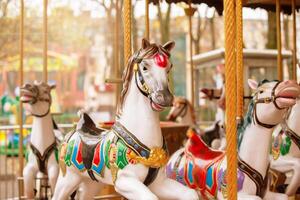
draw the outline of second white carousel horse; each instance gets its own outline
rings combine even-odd
[[[53,192],[54,190],[59,171],[58,162],[58,153],[56,140],[54,132],[53,121],[52,117],[50,113],[51,100],[51,96],[50,92],[55,86],[50,86],[43,82],[34,82],[34,84],[25,84],[21,89],[21,95],[20,99],[24,105],[24,109],[32,115],[33,115],[33,121],[29,147],[29,151],[27,159],[27,163],[23,171],[24,183],[25,194],[28,199],[33,199],[35,194],[34,190],[35,180],[36,176],[38,172],[42,172],[48,176],[49,183]]]
[[[167,161],[167,155],[164,142],[159,123],[159,112],[172,105],[173,95],[169,92],[168,74],[172,67],[170,60],[170,51],[175,46],[174,42],[169,42],[163,45],[150,44],[147,40],[143,40],[141,49],[134,54],[130,59],[124,75],[123,90],[121,94],[121,110],[119,118],[110,131],[104,132],[95,127],[92,122],[86,123],[89,119],[87,115],[83,114],[74,133],[67,137],[61,151],[61,157],[66,165],[65,175],[60,174],[54,194],[53,199],[57,200],[66,199],[78,186],[82,182],[86,180],[92,180],[107,184],[113,184],[117,192],[126,198],[132,200],[154,200],[163,199],[194,200],[198,199],[197,193],[173,180],[166,177],[165,170],[165,165]]]
[[[269,167],[269,147],[271,143],[273,128],[284,120],[284,117],[288,109],[296,103],[296,99],[300,93],[300,86],[293,81],[275,82],[264,82],[259,86],[254,80],[248,80],[250,87],[255,90],[254,96],[249,105],[249,108],[245,118],[244,123],[239,129],[238,176],[238,199],[256,200],[262,198],[272,200],[282,200],[287,199],[287,195],[269,192],[267,188],[268,184],[267,174]],[[189,141],[184,148],[176,151],[169,161],[167,167],[167,176],[174,179],[191,188],[198,190],[204,199],[208,199],[212,198],[223,199],[227,198],[227,177],[226,173],[227,167],[227,160],[224,151],[215,151],[206,146],[199,136],[191,131]]]
[[[288,185],[285,192],[288,196],[292,196],[296,194],[297,190],[300,186],[300,126],[299,122],[300,116],[300,100],[297,100],[296,105],[292,107],[286,118],[285,122],[282,123],[281,128],[277,129],[277,131],[273,133],[274,141],[272,146],[272,150],[273,158],[271,162],[271,168],[283,173],[292,172],[292,176]]]

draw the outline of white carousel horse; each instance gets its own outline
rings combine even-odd
[[[296,103],[296,99],[300,93],[300,87],[296,83],[291,81],[277,82],[264,82],[259,88],[254,80],[248,80],[250,87],[255,90],[253,98],[249,105],[248,113],[247,113],[243,124],[239,129],[239,135],[238,190],[238,199],[261,199],[280,200],[287,199],[287,195],[267,191],[267,174],[269,163],[269,147],[271,143],[273,128],[278,124],[282,122],[287,109]],[[227,195],[227,186],[226,176],[227,160],[224,151],[215,151],[206,146],[199,136],[191,131],[189,141],[184,148],[177,151],[170,159],[167,165],[167,176],[176,180],[183,184],[195,189],[200,192],[201,196],[205,199],[213,198],[222,199],[226,199]]]
[[[26,195],[28,199],[33,199],[35,194],[34,190],[35,180],[36,176],[38,172],[42,172],[48,176],[49,183],[52,191],[54,191],[55,186],[59,171],[58,160],[58,153],[56,140],[54,132],[54,122],[50,113],[51,100],[51,96],[50,92],[55,86],[50,86],[43,82],[34,82],[34,84],[25,84],[21,89],[21,95],[20,99],[24,105],[24,109],[32,115],[33,115],[33,121],[31,134],[30,141],[30,146],[28,156],[28,161],[23,171],[25,196]]]
[[[198,199],[198,195],[195,191],[183,186],[177,182],[166,177],[165,170],[165,166],[167,159],[164,142],[159,123],[159,112],[172,104],[173,96],[169,91],[168,78],[168,73],[173,66],[169,60],[171,50],[176,43],[170,41],[163,46],[149,43],[145,38],[142,43],[142,48],[131,57],[123,77],[124,81],[120,104],[120,115],[116,122],[110,131],[102,132],[94,125],[86,114],[83,114],[73,134],[66,138],[66,143],[62,146],[61,157],[66,165],[65,174],[60,173],[54,194],[53,199],[57,200],[66,199],[80,183],[90,179],[106,184],[114,184],[116,191],[126,198],[133,200],[157,200],[158,198],[169,199],[187,199],[191,200]],[[89,191],[90,196],[93,192]]]
[[[288,196],[292,196],[296,194],[297,190],[300,186],[300,126],[299,122],[300,116],[300,100],[297,100],[297,103],[291,109],[287,116],[286,120],[282,124],[282,126],[273,133],[275,140],[273,143],[272,148],[273,159],[271,161],[271,168],[283,173],[292,172],[291,178],[285,192]]]
[[[224,131],[223,126],[220,121],[216,121],[213,125],[203,130],[198,130],[196,122],[196,118],[194,109],[190,102],[185,98],[183,97],[175,97],[173,103],[173,105],[168,115],[167,116],[167,120],[172,121],[178,121],[178,123],[189,125],[189,127],[196,128],[198,133],[206,143],[214,149],[219,149],[221,145],[221,144],[216,142],[216,139],[221,140],[220,138],[224,137]]]

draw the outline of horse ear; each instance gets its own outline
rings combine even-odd
[[[50,84],[50,90],[55,89],[56,88],[56,84],[52,84],[51,86]]]
[[[142,41],[142,48],[145,49],[150,46],[150,43],[147,39],[143,38]]]
[[[256,81],[252,79],[248,79],[248,84],[251,89],[256,90],[258,88],[258,84],[257,81]]]
[[[169,52],[175,47],[175,42],[173,41],[169,41],[163,45],[163,48]]]

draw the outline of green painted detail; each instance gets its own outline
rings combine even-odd
[[[31,150],[28,146],[27,151],[25,151],[25,158],[26,162],[28,162],[29,156],[29,152],[30,154]]]
[[[67,144],[67,150],[64,160],[65,160],[65,164],[69,167],[70,167],[72,163],[71,164],[71,159],[74,147],[75,141],[75,139],[71,141]]]
[[[54,152],[55,154],[55,158],[58,163],[59,160],[59,152],[58,148],[55,148]]]
[[[116,163],[119,169],[123,169],[124,167],[128,165],[128,161],[126,155],[128,148],[125,143],[121,140],[119,139],[117,142],[117,150]]]
[[[286,137],[282,142],[280,147],[280,151],[281,155],[285,155],[289,153],[290,149],[292,143],[290,138],[288,137]]]
[[[110,169],[110,164],[109,159],[110,161],[109,157],[111,144],[111,141],[109,140],[108,139],[107,143],[105,139],[106,144],[104,145],[106,145],[105,148],[105,154],[104,152],[105,158],[105,163],[106,167]]]

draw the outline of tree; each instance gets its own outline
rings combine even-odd
[[[207,24],[207,16],[206,18],[208,11],[208,7],[206,7],[205,12],[205,16],[203,20],[201,17],[201,15],[199,9],[197,9],[197,20],[196,37],[192,32],[192,39],[194,46],[195,50],[195,54],[199,54],[201,50],[201,43],[200,45],[202,33],[205,31]]]
[[[160,24],[159,28],[160,26],[161,43],[163,44],[170,40],[170,22],[171,6],[172,8],[171,4],[168,4],[167,10],[166,13],[162,13],[161,7],[159,2],[157,5],[157,9],[158,11],[157,16]]]

